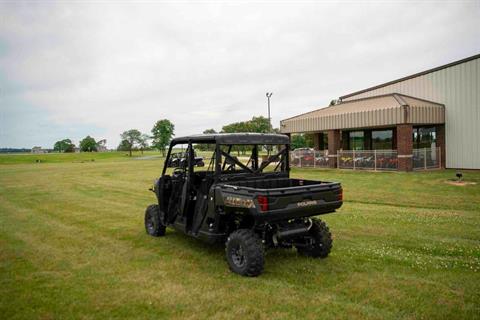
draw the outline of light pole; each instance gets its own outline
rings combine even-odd
[[[266,95],[268,103],[268,114],[269,126],[270,126],[269,130],[271,133],[272,128],[270,112],[270,97],[271,97],[273,93],[271,93],[267,92]]]

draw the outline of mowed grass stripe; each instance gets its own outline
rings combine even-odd
[[[479,290],[478,280],[479,234],[478,203],[471,194],[471,190],[479,191],[477,186],[451,190],[453,198],[463,198],[471,203],[454,209],[447,199],[440,198],[436,206],[423,206],[419,198],[436,192],[434,183],[424,174],[422,179],[427,179],[420,194],[415,190],[398,197],[398,205],[391,204],[394,197],[393,190],[372,183],[369,198],[359,203],[365,191],[356,189],[370,178],[384,179],[383,183],[410,184],[409,175],[358,173],[317,170],[306,173],[318,179],[340,180],[345,185],[347,202],[338,213],[324,216],[333,233],[335,239],[333,253],[327,260],[314,260],[300,257],[292,250],[268,251],[265,275],[255,279],[240,278],[228,271],[221,246],[212,247],[170,230],[165,238],[155,239],[146,236],[143,229],[143,212],[146,205],[154,201],[154,197],[147,189],[160,171],[161,160],[137,161],[47,164],[0,167],[1,271],[1,294],[10,298],[0,302],[0,312],[11,318],[188,318],[192,319],[205,318],[319,318],[474,318],[478,314]],[[452,172],[434,173],[432,180],[445,179]],[[293,170],[295,176],[304,176],[306,170]]]
[[[47,292],[43,290],[39,291],[39,298],[44,298],[52,285],[57,289],[60,285],[65,284],[60,290],[54,290],[49,297],[58,300],[57,291],[64,292],[69,295],[75,294],[67,284],[72,282],[86,289],[85,285],[77,282],[86,282],[98,290],[104,287],[110,290],[114,290],[117,283],[116,274],[123,274],[122,278],[117,281],[123,286],[132,286],[136,294],[151,294],[150,290],[157,289],[161,292],[166,290],[168,294],[174,294],[175,298],[172,302],[175,306],[177,302],[186,291],[177,281],[183,282],[182,279],[174,279],[171,284],[169,280],[180,268],[186,273],[200,272],[193,263],[180,264],[174,263],[170,274],[163,276],[161,271],[166,266],[157,264],[159,272],[155,272],[155,277],[148,277],[149,281],[145,281],[145,273],[130,270],[128,262],[132,260],[136,262],[137,268],[142,266],[137,257],[131,254],[130,246],[123,247],[124,242],[107,240],[97,233],[87,235],[79,228],[57,222],[49,216],[36,215],[35,217],[27,217],[23,220],[22,231],[19,235],[27,255],[33,257],[34,265],[42,265],[45,270],[33,272],[25,280],[37,279],[36,284],[45,284],[42,278],[52,276],[58,281],[46,287]],[[215,289],[208,285],[197,288],[198,296],[204,298],[203,290],[209,291]],[[182,238],[176,239],[183,242],[182,247],[190,245],[194,247],[204,246]],[[191,256],[194,252],[187,252],[177,255],[179,259],[196,260]],[[54,310],[62,305],[44,305],[44,299],[38,299],[42,307],[50,308]],[[98,304],[97,297],[93,301],[87,299],[86,304]],[[83,245],[79,253],[76,249],[80,241]],[[164,255],[156,255],[149,258],[157,260]],[[75,234],[75,238],[66,238],[65,234]],[[187,277],[185,283],[192,284],[193,280]],[[208,253],[209,248],[196,248]],[[95,264],[90,263],[90,257],[95,257]],[[222,298],[215,293],[213,300]],[[49,243],[45,242],[45,235],[48,235]],[[210,272],[205,268],[205,274],[207,277]],[[180,249],[172,245],[171,249],[175,250]],[[290,295],[286,294],[285,299],[290,299]],[[223,273],[225,278],[231,275]],[[81,299],[75,303],[81,302],[86,299]],[[281,282],[276,288],[282,287]],[[157,287],[161,282],[163,286]],[[146,268],[147,274],[150,268]],[[69,301],[63,300],[63,304]],[[113,307],[119,307],[115,303]],[[166,309],[172,306],[167,305]],[[235,291],[233,287],[229,288]]]

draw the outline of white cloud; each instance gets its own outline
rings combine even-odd
[[[279,120],[321,106],[342,94],[480,52],[479,2],[425,3],[398,2],[391,4],[346,2],[342,4],[305,2],[255,3],[159,3],[137,4],[123,2],[119,4],[99,3],[77,3],[1,4],[0,30],[0,71],[9,88],[2,93],[46,112],[51,123],[102,129],[111,146],[115,146],[122,131],[131,128],[149,131],[156,120],[166,117],[175,123],[177,135],[198,133],[207,128],[221,129],[222,125],[266,113],[265,91],[273,91],[272,110],[274,124],[278,125]],[[19,140],[18,144],[26,144],[29,140]],[[55,141],[44,141],[47,146]]]

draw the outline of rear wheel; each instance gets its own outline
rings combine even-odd
[[[158,205],[151,205],[146,208],[144,223],[145,221],[145,227],[147,234],[155,237],[164,236],[166,231],[165,225],[163,225],[161,217],[162,213]]]
[[[333,241],[329,229],[326,224],[322,221],[317,219],[312,219],[312,226],[309,231],[309,235],[305,237],[305,244],[299,245],[297,247],[297,251],[301,254],[312,257],[317,258],[324,258],[328,256],[331,250]]]
[[[241,229],[231,233],[226,242],[226,256],[230,269],[234,272],[244,276],[250,276],[252,277],[260,275],[263,271],[264,265],[264,247],[260,238],[251,230],[245,229]]]

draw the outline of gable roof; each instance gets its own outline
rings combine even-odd
[[[388,126],[404,123],[426,124],[433,123],[444,123],[444,105],[431,101],[396,93],[388,94],[354,100],[346,101],[336,105],[312,111],[290,118],[281,121],[281,133],[321,131],[336,129],[341,129]]]

